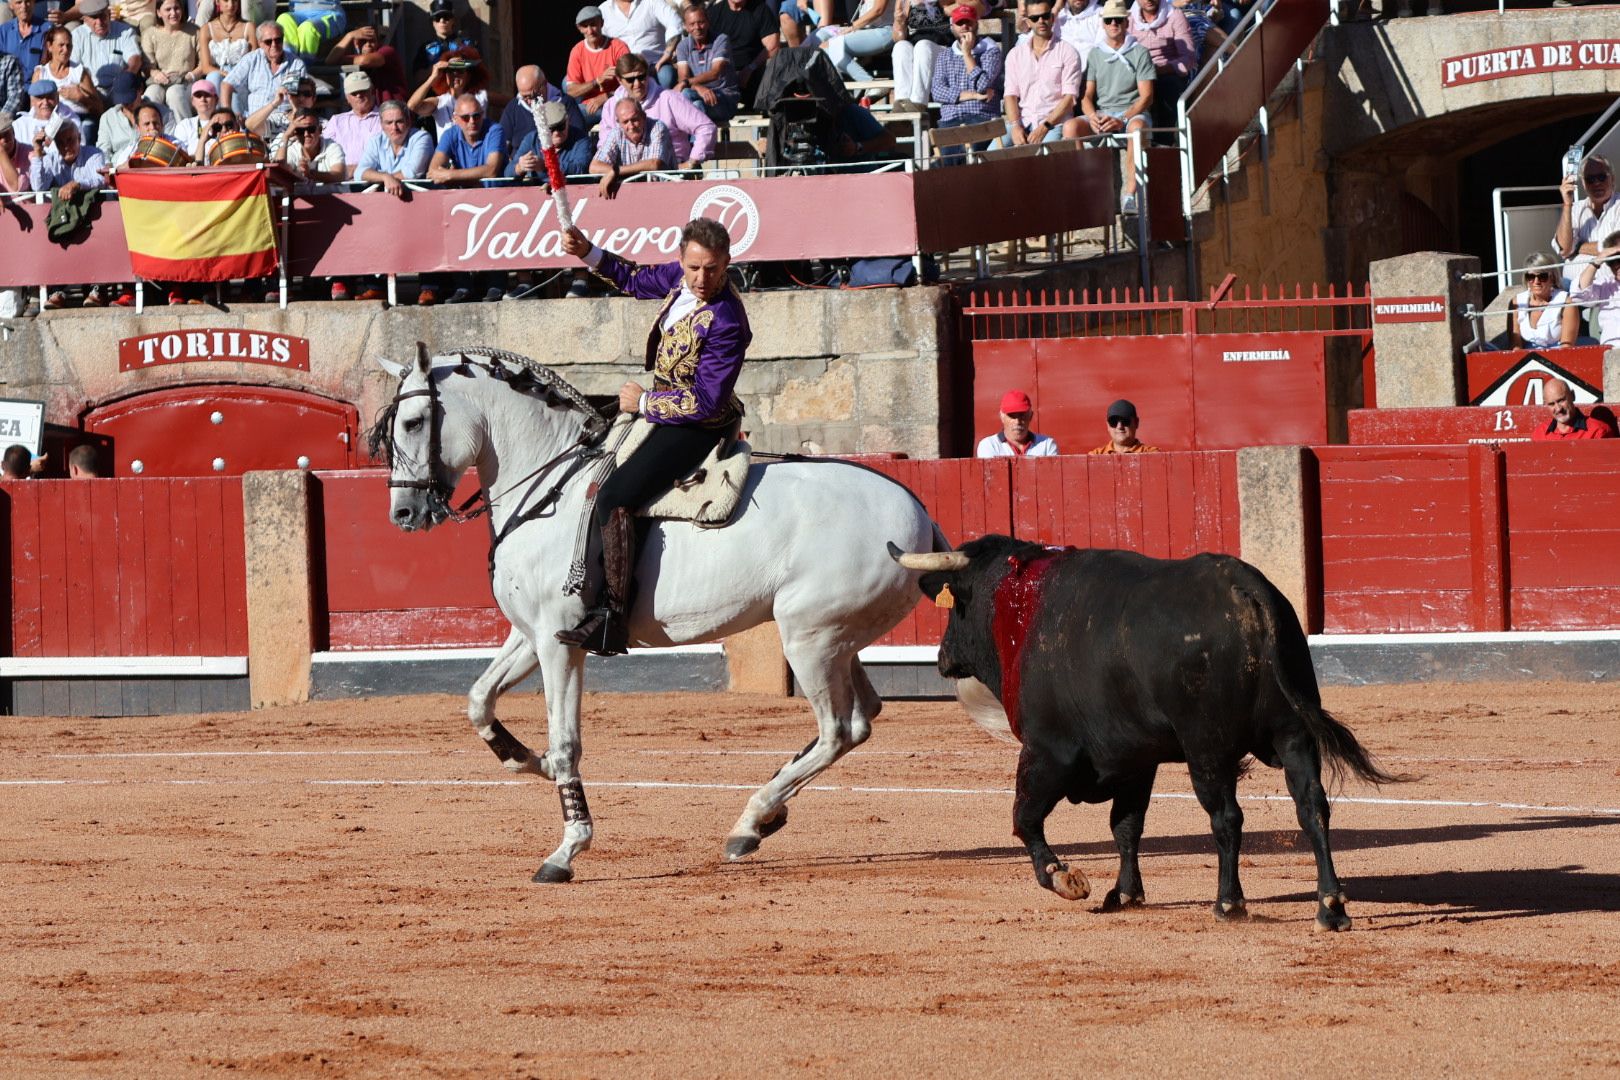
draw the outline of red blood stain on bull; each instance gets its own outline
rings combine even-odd
[[[1046,577],[1060,555],[1072,549],[1048,548],[1031,558],[1009,557],[1010,572],[998,583],[993,598],[992,631],[996,643],[1002,675],[1001,701],[1014,737],[1022,741],[1019,699],[1023,654],[1031,629],[1040,610]]]

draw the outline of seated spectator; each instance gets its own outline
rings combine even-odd
[[[1186,18],[1193,40],[1194,69],[1199,66],[1206,55],[1219,48],[1226,38],[1226,34],[1220,25],[1221,12],[1219,0],[1173,0],[1173,6]]]
[[[820,28],[836,26],[839,22],[836,0],[781,0],[779,7],[779,32],[781,42],[790,47],[799,47],[811,40]]]
[[[377,99],[370,76],[364,70],[347,73],[343,79],[343,88],[349,109],[332,117],[325,126],[325,135],[341,147],[346,171],[345,179],[353,175],[368,141],[381,132],[380,115],[376,107]]]
[[[1083,124],[1074,115],[1074,107],[1081,94],[1081,64],[1076,51],[1053,37],[1054,0],[1028,0],[1025,10],[1032,32],[1009,52],[1005,62],[1003,107],[1008,146],[1079,137]]]
[[[617,101],[628,98],[639,103],[650,120],[660,121],[667,129],[674,147],[678,169],[690,170],[712,157],[716,138],[716,125],[700,109],[681,94],[666,91],[649,79],[647,62],[633,53],[617,61],[615,70],[622,86],[610,100],[616,106]],[[616,111],[603,111],[598,142],[606,142],[617,129]]]
[[[241,60],[259,47],[253,23],[241,16],[241,0],[217,0],[215,16],[204,23],[198,34],[199,59],[204,72],[216,76],[216,85],[230,75]]]
[[[57,197],[64,200],[74,198],[81,190],[97,190],[106,185],[106,159],[98,148],[83,146],[79,128],[73,123],[63,122],[52,145],[47,145],[45,128],[41,127],[33,134],[33,151],[29,165],[29,187],[37,192],[58,188]],[[66,306],[66,291],[58,287],[47,296],[44,308],[57,309]],[[105,302],[98,286],[88,291],[85,303],[91,306],[100,306]]]
[[[514,153],[517,146],[536,131],[535,111],[546,103],[555,103],[563,107],[573,132],[583,139],[587,130],[586,123],[576,101],[548,82],[544,72],[536,65],[528,65],[518,69],[514,77],[515,96],[501,112],[500,124]],[[583,172],[588,162],[590,152],[588,146],[578,157],[579,172]]]
[[[20,114],[27,108],[28,100],[25,91],[25,85],[23,73],[14,57],[10,53],[0,52],[0,114],[11,116]]]
[[[379,102],[394,100],[403,101],[408,98],[410,89],[406,82],[402,63],[394,46],[381,43],[376,28],[370,25],[360,25],[348,31],[327,53],[326,63],[332,65],[356,65],[370,77]]]
[[[713,0],[708,4],[707,13],[711,36],[715,38],[725,35],[735,81],[739,88],[740,101],[754,103],[767,60],[776,54],[781,44],[780,28],[776,0]]]
[[[598,123],[602,109],[608,98],[619,86],[614,70],[615,63],[630,51],[623,41],[607,38],[603,31],[603,17],[601,9],[592,4],[581,8],[576,17],[576,24],[582,40],[574,45],[569,55],[564,84],[564,91],[579,103],[587,131]]]
[[[281,13],[276,20],[286,34],[289,49],[302,56],[321,57],[341,38],[346,28],[346,18],[340,0],[291,0],[287,10]]]
[[[9,0],[9,7],[15,18],[0,25],[0,52],[13,56],[25,81],[29,80],[32,72],[44,61],[44,36],[51,28],[51,24],[44,19],[43,6],[32,0]]]
[[[1021,457],[1037,457],[1056,456],[1059,452],[1055,440],[1048,436],[1035,433],[1031,428],[1034,409],[1030,398],[1024,391],[1015,389],[1007,392],[1001,400],[999,414],[1002,430],[979,441],[976,451],[976,458]]]
[[[1564,177],[1560,188],[1563,208],[1554,236],[1553,247],[1564,260],[1589,259],[1597,251],[1597,240],[1612,231],[1620,230],[1620,199],[1616,199],[1612,167],[1606,157],[1594,153],[1583,161],[1580,175],[1587,197],[1585,201],[1576,201],[1576,180],[1573,175]],[[1564,276],[1571,284],[1579,276],[1582,267],[1578,264],[1564,267]]]
[[[333,185],[343,182],[348,176],[342,145],[323,135],[321,118],[312,110],[299,108],[287,129],[287,136],[271,156],[271,161],[282,164],[298,178],[294,188],[295,193],[305,195],[327,193],[333,190]],[[347,299],[346,294],[333,299]]]
[[[475,39],[461,32],[455,12],[453,0],[433,0],[430,6],[429,13],[433,37],[419,47],[413,58],[412,69],[412,79],[419,82],[441,61],[451,55],[469,50],[479,52],[479,44]]]
[[[488,72],[476,50],[467,50],[443,57],[436,61],[428,76],[413,92],[407,104],[418,116],[433,116],[436,140],[456,128],[455,103],[462,94],[472,94],[478,99],[481,111],[489,112],[490,96],[487,90]]]
[[[118,162],[138,137],[136,129],[137,118],[136,103],[140,99],[138,79],[126,72],[113,79],[107,93],[109,107],[101,116],[95,143],[109,161]],[[163,114],[166,128],[166,111],[156,105]]]
[[[1066,0],[1057,7],[1054,19],[1054,36],[1072,47],[1080,57],[1085,70],[1090,73],[1090,51],[1104,39],[1101,19],[1104,0]]]
[[[1118,399],[1109,406],[1106,414],[1110,441],[1088,452],[1090,455],[1127,454],[1159,452],[1159,448],[1142,443],[1136,436],[1140,421],[1135,405],[1127,399]]]
[[[499,123],[489,123],[482,102],[473,94],[465,93],[456,98],[454,117],[456,129],[447,131],[440,139],[429,165],[427,179],[442,186],[479,186],[483,180],[500,176],[505,157],[506,137]],[[477,298],[478,290],[482,290],[484,301],[499,301],[504,291],[490,282],[488,274],[458,274],[452,276],[449,303],[460,303]],[[431,304],[436,302],[439,285],[434,280],[425,281],[418,304]]]
[[[1549,407],[1550,418],[1547,424],[1537,426],[1532,432],[1532,439],[1538,441],[1591,440],[1616,437],[1613,428],[1602,418],[1585,414],[1575,405],[1571,390],[1565,380],[1554,377],[1543,381],[1543,401]]]
[[[94,445],[86,443],[75,446],[69,453],[67,461],[68,467],[68,475],[70,479],[88,479],[101,477],[98,453]]]
[[[221,104],[243,114],[245,127],[269,141],[284,129],[295,105],[295,91],[309,77],[305,62],[287,51],[283,28],[272,20],[260,24],[257,31],[258,48],[244,56],[234,67],[221,86]],[[311,80],[308,104],[313,104],[313,84]]]
[[[171,134],[194,161],[201,163],[203,159],[201,151],[207,137],[208,124],[218,102],[218,92],[213,82],[204,77],[191,84],[189,96],[191,115],[188,119],[175,121]]]
[[[615,105],[616,126],[612,132],[601,137],[599,150],[589,166],[589,172],[600,175],[599,192],[604,199],[614,199],[625,177],[673,168],[675,154],[668,130],[662,122],[650,119],[638,100],[631,98],[621,98]]]
[[[1528,257],[1524,277],[1526,288],[1510,300],[1508,311],[1512,348],[1541,348],[1566,347],[1574,345],[1579,334],[1580,308],[1567,302],[1570,294],[1557,286],[1560,279],[1559,262],[1547,253],[1537,252]]]
[[[282,88],[260,109],[242,118],[244,128],[261,136],[273,151],[279,143],[294,114],[301,109],[317,109],[317,91],[314,79],[306,74],[297,80],[290,90]]]
[[[148,61],[147,99],[166,108],[168,113],[177,119],[190,119],[194,114],[189,95],[190,86],[203,72],[200,57],[197,27],[185,19],[185,0],[162,0],[157,9],[157,21],[143,30],[141,36],[142,51]]]
[[[7,447],[0,457],[0,478],[8,480],[18,480],[31,478],[32,454],[25,445],[14,444]]]
[[[707,12],[701,0],[691,0],[684,9],[683,22],[686,33],[677,46],[676,57],[677,80],[675,88],[701,109],[712,121],[725,122],[736,114],[740,98],[740,89],[732,63],[728,39],[724,34],[712,37]]]
[[[28,190],[26,160],[17,139],[12,118],[9,114],[0,113],[0,191],[13,192]]]
[[[204,137],[200,145],[200,153],[194,156],[197,161],[206,162],[215,144],[223,135],[244,130],[240,119],[231,109],[217,106],[209,115],[208,122]]]
[[[897,0],[862,0],[859,12],[846,27],[823,27],[816,33],[829,57],[842,76],[848,80],[869,81],[873,75],[858,61],[888,53],[895,42],[892,28]]]
[[[85,68],[97,90],[105,96],[113,80],[121,71],[138,75],[143,72],[145,62],[135,32],[128,24],[111,17],[108,0],[82,0],[77,9],[82,22],[72,33],[73,58]]]
[[[940,118],[936,126],[941,129],[982,123],[1000,118],[1003,77],[1003,58],[999,43],[979,35],[978,16],[971,6],[962,3],[951,10],[951,27],[956,43],[941,53],[935,63],[929,98],[940,105]],[[965,155],[960,147],[950,147],[942,155],[947,164],[959,162]],[[984,143],[975,148],[982,151],[989,143]]]
[[[1176,105],[1197,69],[1198,59],[1190,28],[1184,15],[1166,0],[1137,0],[1130,9],[1128,31],[1135,41],[1147,50],[1155,70],[1155,89],[1152,119],[1154,127],[1172,128],[1177,124]]]
[[[589,172],[592,155],[590,139],[573,124],[569,108],[563,101],[546,101],[542,106],[546,124],[543,144],[535,129],[527,132],[513,148],[505,175],[526,183],[547,183],[547,172],[543,160],[543,149],[549,146],[557,151],[560,166],[565,175],[579,175]],[[508,111],[519,103],[515,100]]]
[[[1104,40],[1093,48],[1081,107],[1085,124],[1093,135],[1124,134],[1146,127],[1156,92],[1156,74],[1146,50],[1127,35],[1128,13],[1123,0],[1109,0],[1103,10]],[[1136,170],[1124,158],[1121,210],[1128,215],[1136,213]]]
[[[968,8],[976,15],[980,14],[977,5],[969,3],[959,4],[945,0],[896,0],[897,5],[892,30],[892,56],[895,87],[892,108],[901,111],[924,111],[929,100],[935,63],[939,54],[954,43],[949,12],[959,6]]]
[[[398,197],[404,194],[403,181],[423,179],[434,150],[431,138],[412,123],[410,111],[399,101],[384,102],[379,111],[380,131],[369,139],[357,163],[353,178],[364,182],[380,184],[386,193]]]
[[[73,59],[74,45],[72,34],[64,27],[53,27],[44,37],[45,59],[32,73],[30,83],[36,85],[43,81],[51,84],[62,105],[71,111],[85,137],[92,137],[96,118],[104,111],[105,103],[93,83],[88,69]],[[31,84],[29,92],[31,97],[38,96]]]
[[[674,53],[682,32],[680,19],[667,0],[607,0],[601,7],[604,19],[604,31],[608,37],[624,41],[632,55],[637,55],[647,63],[661,87],[672,88],[675,82]]]
[[[147,100],[139,100],[131,109],[132,118],[129,137],[113,150],[104,144],[98,144],[115,169],[125,166],[140,139],[149,136],[165,135],[167,126],[163,108]],[[103,136],[109,126],[105,121],[102,126]],[[117,111],[122,114],[122,107]]]
[[[75,113],[60,100],[57,86],[48,80],[41,79],[31,83],[28,88],[31,103],[29,113],[15,118],[14,125],[17,139],[25,149],[22,165],[25,170],[35,135],[46,127],[55,116],[61,116],[65,122],[77,125]]]
[[[121,0],[112,6],[114,16],[130,25],[138,37],[143,30],[157,21],[156,6],[153,0]],[[83,5],[79,4],[50,13],[46,17],[52,21],[62,25],[70,25],[81,20]]]
[[[1620,279],[1616,275],[1616,269],[1620,267],[1620,230],[1606,235],[1591,261],[1585,265],[1577,281],[1577,289],[1571,293],[1571,298],[1578,301],[1603,301],[1597,315],[1598,334],[1601,344],[1609,348],[1620,347]]]

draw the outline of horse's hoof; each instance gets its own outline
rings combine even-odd
[[[782,806],[775,817],[759,826],[759,835],[761,840],[770,836],[781,830],[788,822],[788,812],[786,806]]]
[[[1245,903],[1241,901],[1217,901],[1213,910],[1217,919],[1223,921],[1242,921],[1248,919],[1248,913]]]
[[[1072,901],[1085,900],[1090,894],[1090,883],[1083,871],[1052,864],[1046,868],[1051,880],[1051,889],[1064,899]]]
[[[1344,898],[1343,893],[1322,897],[1315,917],[1315,930],[1323,932],[1338,932],[1350,929],[1352,921],[1344,911]]]
[[[545,861],[532,877],[532,882],[548,884],[567,883],[573,879],[572,869]]]
[[[1102,911],[1107,912],[1121,911],[1127,908],[1145,906],[1145,895],[1141,894],[1131,895],[1124,895],[1116,888],[1111,890],[1105,895],[1102,906]]]
[[[762,837],[754,835],[728,836],[724,846],[724,853],[727,861],[737,861],[743,859],[757,851],[761,843]]]

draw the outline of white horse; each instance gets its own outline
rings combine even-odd
[[[402,382],[371,437],[390,459],[391,518],[402,530],[429,529],[451,515],[448,496],[466,469],[476,467],[493,523],[493,596],[514,629],[469,694],[469,720],[509,771],[544,775],[557,783],[565,815],[562,842],[533,875],[536,882],[568,882],[575,857],[591,843],[592,824],[580,780],[580,715],[586,653],[557,642],[553,634],[580,621],[585,603],[565,588],[587,499],[590,449],[608,425],[579,392],[550,370],[517,355],[480,347],[405,366],[381,361]],[[817,737],[751,796],[723,846],[726,858],[741,859],[786,823],[786,802],[828,766],[865,740],[882,704],[856,655],[893,626],[918,602],[917,573],[901,568],[885,553],[889,541],[908,551],[950,549],[917,499],[904,487],[868,469],[831,459],[752,464],[736,516],[723,528],[705,529],[683,522],[655,522],[637,557],[638,590],[628,624],[631,646],[660,647],[717,640],[774,619],[787,660],[817,719]],[[548,748],[531,754],[495,717],[495,701],[539,666],[548,716]]]

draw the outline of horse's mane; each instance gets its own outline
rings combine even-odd
[[[434,360],[461,357],[461,365],[437,365],[451,371],[471,360],[482,359],[489,363],[477,364],[497,380],[520,392],[537,395],[548,404],[559,404],[584,416],[584,432],[594,439],[605,433],[612,422],[598,411],[581,392],[555,371],[524,355],[490,346],[476,345],[437,355]],[[366,436],[368,452],[374,461],[381,453],[392,468],[394,451],[392,430],[399,403],[397,397],[381,410]]]

